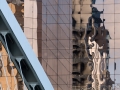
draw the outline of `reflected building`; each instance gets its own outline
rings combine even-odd
[[[99,11],[95,5],[97,0],[96,1],[94,0],[93,1],[89,0],[73,0],[72,11],[72,22],[73,32],[72,30],[73,36],[73,88],[76,90],[111,90],[114,83],[115,82],[111,80],[109,69],[109,57],[110,59],[109,50],[109,41],[110,37],[109,30],[108,31],[105,27],[104,21],[105,23],[105,18],[101,19],[101,15],[104,13],[104,9],[101,11]]]

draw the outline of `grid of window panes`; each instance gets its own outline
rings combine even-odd
[[[42,65],[48,76],[55,90],[72,90],[72,38],[72,20],[71,16],[72,12],[71,3],[73,1],[69,0],[42,0]]]

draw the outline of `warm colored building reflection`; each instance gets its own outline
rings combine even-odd
[[[10,8],[11,6],[12,11],[14,14],[19,23],[23,30],[24,28],[23,29],[24,25],[24,4],[20,4],[19,6],[15,4],[9,3]]]
[[[1,69],[0,74],[0,89],[3,90],[9,90],[7,89],[13,90],[17,90],[18,87],[20,89],[18,90],[23,90],[23,82],[21,78],[21,77],[17,71],[17,70],[11,60],[10,60],[8,55],[9,55],[6,51],[6,50],[0,41],[0,71]]]

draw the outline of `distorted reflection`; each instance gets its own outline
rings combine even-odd
[[[112,76],[115,78],[110,78],[112,77],[111,73],[114,74],[116,69],[116,72],[118,67],[116,62],[120,63],[118,62],[120,61],[116,61],[113,56],[119,55],[117,54],[119,53],[116,54],[113,52],[111,52],[111,46],[113,50],[114,51],[116,51],[114,49],[116,45],[114,45],[115,40],[113,40],[116,37],[112,34],[114,34],[114,15],[113,11],[111,11],[112,14],[106,14],[104,14],[104,11],[106,12],[107,13],[108,8],[110,13],[110,10],[108,7],[111,7],[109,6],[106,7],[104,6],[102,4],[113,4],[111,8],[114,6],[114,0],[107,0],[111,2],[107,2],[106,0],[73,0],[72,14],[72,18],[73,36],[73,50],[74,48],[73,55],[73,90],[119,90],[117,89],[116,88],[115,75]],[[101,12],[97,7],[98,5],[98,8],[100,3],[103,9]],[[86,10],[84,6],[87,4],[88,5],[86,8]],[[118,49],[119,48],[119,44],[117,44]],[[75,74],[75,68],[77,72]],[[108,27],[113,27],[113,28],[108,29],[110,28]],[[112,25],[110,24],[107,23],[112,23]],[[116,21],[118,22],[117,18]],[[117,4],[116,8],[118,6]],[[103,16],[103,18],[100,17]],[[105,10],[104,9],[104,7],[105,7]],[[120,10],[115,10],[118,11]],[[110,58],[113,57],[112,59]]]

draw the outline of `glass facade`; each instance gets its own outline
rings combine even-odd
[[[120,79],[119,81],[120,73],[119,66],[120,62],[119,58],[120,47],[119,42],[120,37],[119,33],[120,23],[120,0],[40,0],[34,1],[36,0],[24,0],[24,24],[24,32],[34,50],[41,62],[45,71],[54,87],[55,90],[92,90],[94,87],[94,90],[120,90]]]
[[[120,83],[119,76],[120,78],[119,63],[120,63],[119,58],[119,47],[120,49],[119,40],[119,23],[120,1],[118,0],[73,0],[72,12],[73,26],[73,51],[73,77],[73,86],[74,90],[93,90],[91,89],[98,90],[119,90],[120,88]],[[79,71],[74,71],[77,69]]]
[[[72,19],[71,17],[72,9],[71,5],[72,1],[70,0],[43,0],[42,3],[42,64],[51,82],[52,83],[55,90],[72,90],[72,32]]]

